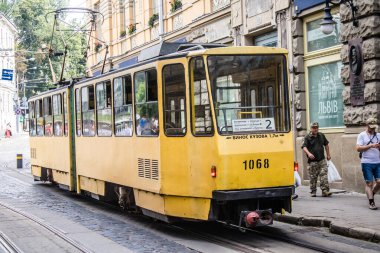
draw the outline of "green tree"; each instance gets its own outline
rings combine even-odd
[[[42,82],[34,82],[31,88],[26,91],[28,98],[37,92],[41,92],[51,87],[54,87],[51,69],[48,54],[48,48],[50,44],[55,53],[65,51],[65,47],[60,35],[57,31],[52,35],[54,20],[54,14],[46,15],[46,14],[59,8],[67,6],[68,0],[19,0],[15,5],[10,15],[11,20],[14,22],[18,29],[18,42],[17,49],[21,60],[32,57],[36,59],[35,61],[29,61],[17,67],[26,80],[42,80]],[[85,41],[85,37],[83,33],[77,33],[73,36],[68,36],[68,32],[61,32],[65,40],[67,47],[67,56],[63,78],[70,79],[84,74],[86,61],[85,54],[86,45]],[[63,56],[52,56],[50,60],[58,81],[61,73],[61,67],[63,60]],[[58,27],[62,30],[66,30],[68,26],[60,22]],[[78,21],[72,21],[73,23]]]
[[[0,0],[0,13],[2,13],[4,15],[8,16],[8,15],[11,11],[13,7],[15,4],[16,0],[11,1],[7,0]]]

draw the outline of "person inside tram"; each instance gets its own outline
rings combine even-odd
[[[149,135],[151,134],[150,129],[151,131],[151,124],[147,118],[145,114],[143,114],[139,120],[139,122],[136,130],[138,135]]]
[[[152,128],[151,128],[154,134],[158,135],[159,131],[159,126],[158,119],[157,115],[156,115],[152,117],[151,122]]]

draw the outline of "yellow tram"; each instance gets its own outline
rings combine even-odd
[[[92,78],[84,79],[38,95],[29,99],[30,117],[29,122],[32,172],[36,180],[55,182],[63,188],[100,199],[118,201],[123,208],[137,208],[146,215],[170,222],[180,219],[203,220],[221,220],[249,226],[271,223],[273,212],[291,211],[291,198],[294,182],[293,137],[291,129],[287,67],[287,51],[279,48],[251,47],[225,47],[213,44],[196,45],[192,44],[162,43],[141,53],[137,64]]]

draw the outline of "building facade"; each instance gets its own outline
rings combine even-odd
[[[300,165],[300,173],[304,184],[308,184],[308,175],[306,158],[301,149],[303,138],[309,132],[310,122],[316,121],[320,122],[320,131],[325,133],[330,142],[332,158],[342,177],[342,182],[333,183],[333,187],[363,192],[364,186],[358,154],[355,150],[357,134],[364,129],[365,118],[374,117],[380,122],[380,86],[379,82],[380,46],[380,4],[378,0],[353,0],[354,5],[358,7],[356,14],[358,26],[353,26],[351,9],[345,4],[331,6],[331,13],[335,23],[332,33],[325,35],[319,27],[324,15],[326,0],[173,0],[127,0],[123,1],[101,0],[87,0],[87,7],[99,11],[104,16],[104,22],[98,17],[96,24],[95,38],[90,44],[90,52],[88,60],[88,70],[94,75],[100,74],[107,44],[109,50],[105,70],[121,68],[137,62],[137,56],[141,50],[157,43],[161,40],[176,42],[203,43],[219,43],[238,46],[266,46],[287,48],[289,52],[289,76],[292,93],[293,119],[296,152],[295,159]],[[361,87],[363,100],[361,104],[352,104],[349,57],[350,45],[356,39],[360,40],[363,56],[363,63]],[[159,8],[162,2],[163,9]]]
[[[12,80],[2,80],[7,78],[1,77],[0,84],[0,136],[3,136],[6,129],[10,128],[13,134],[17,129],[17,125],[16,118],[14,110],[15,100],[17,101],[17,89],[15,80],[14,76]],[[0,14],[0,72],[0,76],[4,69],[14,70],[13,71],[14,74],[15,64],[15,46],[16,28],[7,18]]]
[[[222,43],[228,45],[255,45],[287,47],[287,39],[282,40],[278,33],[286,37],[290,28],[290,14],[289,9],[290,1],[279,1],[271,0],[265,1],[253,0],[134,0],[87,0],[87,7],[101,13],[95,22],[96,30],[93,39],[90,44],[90,51],[88,59],[88,70],[94,75],[100,74],[101,68],[106,50],[108,44],[108,53],[105,71],[130,65],[136,62],[138,53],[143,49],[159,43],[160,39],[171,42],[206,43]],[[162,20],[159,15],[161,3],[163,16]],[[283,29],[276,29],[279,27],[286,27]],[[285,24],[286,17],[289,22]]]

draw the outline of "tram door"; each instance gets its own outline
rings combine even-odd
[[[187,157],[188,151],[187,138],[188,132],[186,118],[187,107],[186,90],[187,90],[186,77],[187,70],[186,59],[175,59],[162,62],[162,70],[161,68],[162,77],[163,115],[162,113],[163,125],[159,130],[162,131],[161,138],[162,138],[161,147],[162,152],[161,167],[164,171],[164,179],[171,179],[163,182],[162,186],[165,194],[186,195],[186,189],[177,186],[180,185],[186,185],[187,179],[186,175],[188,162]]]
[[[188,144],[189,148],[189,168],[190,180],[189,185],[194,185],[194,181],[198,187],[191,187],[191,193],[193,196],[204,197],[209,196],[209,191],[210,185],[216,183],[212,179],[210,172],[212,167],[216,165],[216,154],[217,152],[215,135],[217,135],[214,126],[211,107],[211,93],[208,88],[204,60],[202,57],[195,57],[190,60],[189,83],[190,92],[189,97],[190,113],[189,130],[188,132],[189,140]],[[210,175],[209,177],[205,177],[205,175]]]
[[[254,111],[253,110],[252,118],[271,118],[275,116],[275,95],[276,97],[275,91],[272,84],[264,83],[258,83],[260,84],[256,85],[250,89],[250,99],[251,107],[252,107]]]

